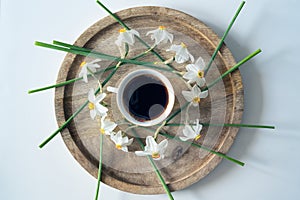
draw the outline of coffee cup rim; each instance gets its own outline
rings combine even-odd
[[[117,105],[122,115],[130,122],[136,125],[141,126],[151,126],[156,125],[163,121],[168,117],[172,110],[175,102],[175,96],[173,87],[171,83],[167,77],[161,73],[155,70],[151,69],[138,69],[127,74],[119,84],[118,89],[117,96],[116,94]],[[152,120],[143,121],[139,121],[134,118],[130,114],[126,109],[123,102],[123,92],[127,85],[132,79],[142,75],[152,75],[154,76],[162,82],[167,89],[168,97],[168,103],[163,113],[160,114],[160,116]]]

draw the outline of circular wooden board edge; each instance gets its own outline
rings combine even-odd
[[[201,21],[185,13],[170,8],[150,6],[139,7],[131,8],[117,12],[116,14],[122,19],[128,18],[155,12],[159,13],[163,12],[178,17],[178,19],[185,20],[192,27],[198,25]],[[162,186],[152,187],[139,186],[120,181],[111,177],[104,175],[102,179],[103,182],[115,188],[128,192],[139,194],[155,194],[164,193]],[[90,173],[96,178],[98,169],[97,166],[91,164],[87,158],[80,152],[72,138],[67,128],[62,131],[61,134],[66,145],[76,160]],[[235,80],[241,79],[240,71],[237,70],[231,74],[233,79],[233,86],[236,87],[235,93],[234,110],[240,111],[239,114],[233,116],[231,123],[240,123],[242,118],[243,108],[243,86],[241,81],[234,81]],[[169,185],[170,189],[173,191],[182,189],[187,187],[204,177],[214,169],[220,162],[221,158],[215,155],[212,155],[210,165],[205,173],[200,172],[196,173],[191,177]],[[94,24],[79,37],[74,44],[80,46],[84,46],[100,29],[117,22],[115,22],[109,15]],[[67,120],[64,114],[59,108],[64,107],[63,102],[65,87],[55,89],[55,108],[58,125],[60,126]],[[57,82],[65,81],[70,67],[76,55],[71,54],[67,54],[60,69],[58,79],[57,77]],[[231,127],[228,131],[231,133],[228,136],[229,140],[218,150],[221,152],[226,153],[230,148],[239,129]],[[234,58],[228,49],[223,47],[220,54],[228,59],[232,62],[228,64],[232,66],[235,64]],[[220,38],[209,28],[214,38],[211,40],[216,47]]]

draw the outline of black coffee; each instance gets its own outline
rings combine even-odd
[[[168,102],[168,94],[167,89],[164,84],[153,76],[149,75],[141,75],[131,80],[125,88],[123,98],[124,104],[127,108],[132,117],[139,121],[145,121],[152,120],[160,116],[165,110],[167,106]]]

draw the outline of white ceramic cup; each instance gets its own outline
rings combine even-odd
[[[112,87],[107,88],[108,91],[116,93],[116,99],[117,105],[121,113],[127,120],[133,124],[140,126],[152,126],[160,123],[166,119],[171,112],[173,108],[175,100],[174,90],[170,82],[164,75],[157,71],[150,69],[140,69],[129,73],[123,79],[119,84],[118,88]],[[166,100],[167,104],[163,107],[158,104],[153,105],[149,110],[149,116],[151,116],[151,112],[156,111],[154,110],[160,109],[161,111],[158,116],[151,117],[147,120],[140,120],[135,116],[129,112],[129,101],[125,100],[123,95],[131,95],[129,91],[134,91],[140,87],[146,84],[152,83],[150,79],[146,77],[153,77],[153,82],[157,83],[158,82],[166,88]],[[138,80],[136,79],[140,79],[139,84],[132,84],[131,81]],[[154,95],[150,98],[160,98]],[[155,90],[150,92],[155,94]],[[146,76],[145,79],[140,77]]]

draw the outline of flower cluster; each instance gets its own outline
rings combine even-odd
[[[205,75],[206,66],[204,61],[200,56],[194,63],[194,56],[188,51],[187,46],[183,41],[179,45],[173,44],[173,35],[167,31],[165,26],[159,26],[158,29],[147,32],[146,36],[150,35],[151,39],[155,41],[151,49],[154,48],[161,43],[165,43],[169,42],[172,44],[167,51],[174,52],[175,55],[169,60],[177,62],[179,65],[190,61],[192,62],[185,66],[186,71],[182,77],[187,80],[187,84],[189,85],[193,84],[190,91],[182,91],[183,98],[193,106],[198,106],[202,98],[206,98],[208,95],[208,91],[201,91],[200,87],[204,86],[206,84]],[[90,115],[93,120],[98,116],[100,119],[100,133],[109,136],[111,140],[115,145],[116,149],[128,152],[128,146],[133,143],[133,138],[129,139],[121,130],[114,132],[118,125],[107,118],[108,114],[107,115],[108,109],[102,104],[107,94],[100,90],[100,93],[97,97],[94,89],[90,89],[88,96],[89,103],[87,104],[90,111]],[[166,139],[159,143],[158,144],[153,136],[147,136],[146,141],[146,145],[143,151],[137,151],[134,153],[138,156],[150,156],[155,160],[163,159],[168,143]],[[190,124],[186,123],[182,131],[182,136],[178,137],[183,141],[192,140],[198,140],[201,136],[200,131],[201,133],[202,126],[199,122],[198,118],[194,123]],[[115,44],[120,48],[126,45],[134,45],[135,37],[139,37],[141,35],[135,30],[120,29],[118,38],[116,39]],[[80,66],[81,70],[78,77],[82,77],[84,82],[88,83],[88,75],[93,75],[100,66],[98,63],[101,59],[97,59],[90,62],[82,62]],[[107,91],[111,91],[108,88]]]
[[[121,52],[121,57],[118,57],[97,52],[97,58],[114,61],[119,61],[117,65],[109,69],[115,68],[111,75],[106,77],[105,81],[101,84],[95,74],[103,71],[99,65],[100,59],[96,59],[89,62],[82,62],[79,66],[79,78],[70,79],[64,82],[30,91],[28,93],[32,93],[52,88],[60,87],[81,79],[87,84],[90,76],[97,80],[99,87],[96,91],[93,88],[89,90],[87,97],[88,100],[49,137],[38,147],[42,148],[55,136],[72,120],[80,113],[85,106],[88,107],[91,118],[99,123],[100,141],[100,153],[99,162],[98,181],[95,199],[98,199],[102,165],[102,140],[104,136],[108,137],[116,148],[121,151],[128,152],[128,146],[132,144],[134,139],[129,139],[126,135],[127,129],[124,131],[118,130],[118,124],[109,119],[110,114],[105,99],[108,96],[103,91],[104,83],[107,83],[119,67],[124,63],[143,65],[146,67],[159,68],[156,64],[164,64],[170,67],[170,71],[186,81],[187,86],[189,90],[180,92],[186,101],[186,104],[177,110],[163,122],[160,125],[155,131],[153,136],[147,136],[145,141],[146,145],[141,145],[142,151],[135,151],[136,156],[146,156],[154,158],[149,160],[159,179],[170,199],[174,199],[162,175],[153,160],[159,160],[165,158],[168,144],[167,138],[158,143],[156,139],[161,130],[165,126],[170,125],[169,121],[186,108],[186,120],[184,124],[179,124],[179,126],[184,125],[181,134],[177,139],[184,141],[191,140],[198,141],[201,137],[202,124],[199,119],[193,121],[189,121],[189,108],[198,108],[202,99],[208,96],[208,89],[243,64],[262,51],[259,49],[248,56],[228,70],[213,82],[205,87],[206,81],[205,76],[222,45],[229,31],[245,2],[243,1],[230,24],[224,34],[212,56],[207,67],[204,61],[200,56],[195,62],[194,56],[188,51],[186,43],[182,42],[173,44],[174,36],[166,30],[166,27],[160,26],[156,29],[145,33],[150,36],[154,43],[151,47],[144,41],[140,38],[140,34],[135,30],[131,30],[116,16],[104,6],[101,2],[97,0],[97,3],[103,8],[110,13],[111,16],[125,28],[119,30],[119,35],[115,42]],[[53,41],[53,44],[48,44],[38,41],[34,43],[39,46],[62,51],[71,52],[78,55],[86,55],[88,49],[64,43],[57,41]],[[149,49],[131,59],[126,59],[130,48],[134,45],[136,38]],[[173,56],[164,61],[158,53],[152,50],[161,43],[168,43],[170,41],[171,45],[166,51],[173,52]],[[229,157],[225,154],[188,142],[193,145],[240,165],[244,167],[244,163]],[[151,51],[163,62],[154,62],[150,63],[137,60]],[[222,124],[228,126],[258,128],[267,128],[274,129],[274,126],[243,124]],[[181,72],[169,64],[174,61],[180,64],[188,63],[180,68],[186,68],[186,72]],[[106,92],[117,92],[116,88],[112,88],[107,87]],[[129,128],[134,128],[138,125],[130,124]],[[167,137],[174,137],[163,133]]]

